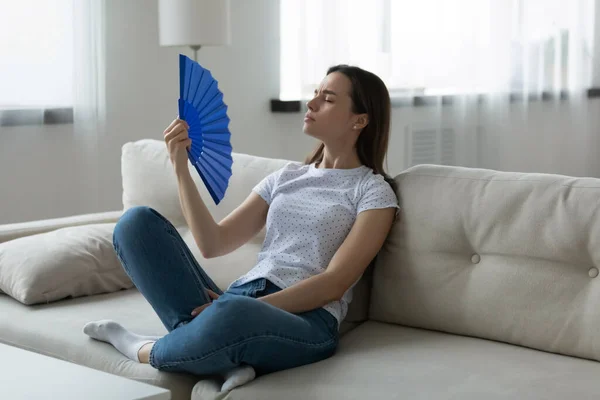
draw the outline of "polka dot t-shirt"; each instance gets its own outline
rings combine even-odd
[[[265,278],[281,288],[286,288],[300,281],[325,271],[335,253],[350,231],[358,214],[365,210],[383,208],[398,208],[398,200],[393,190],[383,177],[365,166],[352,169],[332,169],[316,168],[314,164],[289,163],[281,169],[267,176],[253,190],[263,198],[269,206],[266,224],[266,236],[261,250],[258,255],[258,261],[253,269],[230,285],[235,287],[259,278]],[[323,307],[340,322],[345,318],[352,295],[351,287],[339,301],[335,301]]]

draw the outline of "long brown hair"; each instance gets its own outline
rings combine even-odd
[[[352,87],[351,91],[352,109],[353,113],[360,114],[367,113],[369,121],[359,136],[356,143],[357,153],[362,164],[372,169],[374,173],[383,175],[392,188],[396,189],[394,180],[385,172],[383,164],[388,148],[390,125],[390,98],[388,90],[382,80],[374,74],[357,67],[343,64],[331,67],[327,70],[327,75],[337,71],[343,74],[351,81]],[[306,165],[322,161],[324,154],[324,146],[322,142],[305,160]]]

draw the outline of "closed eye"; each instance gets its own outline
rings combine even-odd
[[[327,96],[332,95],[336,95],[333,91],[329,90],[323,90],[322,95],[326,95]],[[314,91],[314,97],[312,98],[317,98],[319,95],[318,91],[316,88]],[[325,97],[325,101],[330,103],[334,103],[333,102],[329,97]]]

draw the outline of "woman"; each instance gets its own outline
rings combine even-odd
[[[205,258],[222,256],[242,246],[266,225],[267,233],[255,267],[236,281],[223,293],[204,272],[171,223],[150,207],[137,207],[126,211],[114,230],[114,247],[126,272],[157,313],[169,332],[165,337],[138,336],[111,320],[89,322],[83,331],[93,338],[111,343],[127,357],[165,371],[181,371],[201,375],[223,375],[223,392],[252,380],[255,376],[319,361],[332,356],[338,343],[338,330],[352,297],[351,289],[381,248],[393,222],[398,206],[391,179],[384,173],[382,164],[387,150],[390,120],[390,98],[384,83],[376,75],[355,67],[340,65],[331,68],[310,101],[304,121],[304,132],[320,141],[320,145],[304,164],[290,163],[263,179],[240,206],[219,223],[215,222],[201,199],[190,174],[186,149],[191,145],[185,121],[177,119],[165,130],[164,137],[177,178],[182,211],[196,242]]]

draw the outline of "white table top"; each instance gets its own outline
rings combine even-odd
[[[131,400],[135,399],[154,400],[168,400],[172,397],[169,390],[146,384],[43,355],[6,345],[0,343],[0,399],[23,400],[47,399],[76,400],[84,399],[89,400]]]

